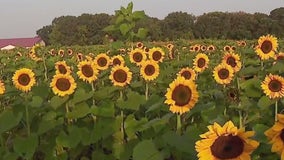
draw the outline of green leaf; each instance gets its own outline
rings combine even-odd
[[[108,99],[112,97],[113,92],[117,90],[117,88],[112,86],[106,86],[102,88],[97,91],[95,91],[93,96],[94,96],[95,99],[98,100]]]
[[[265,109],[266,109],[270,106],[275,103],[275,100],[272,100],[270,99],[266,96],[262,96],[259,100],[257,104],[260,108]]]
[[[152,141],[153,140],[144,140],[142,141],[136,145],[133,151],[133,160],[162,160],[164,159],[162,155],[158,150],[155,145]]]
[[[66,116],[68,118],[75,119],[84,117],[88,114],[90,113],[90,109],[87,103],[85,102],[81,102],[83,103],[76,104],[74,108],[73,107],[72,111],[67,113]]]
[[[120,25],[119,28],[122,35],[124,36],[129,32],[131,28],[130,28],[129,24],[124,23]]]
[[[124,16],[123,15],[119,15],[116,19],[115,24],[119,24],[124,21]]]
[[[267,137],[264,135],[264,133],[268,128],[269,130],[269,127],[263,124],[254,124],[253,130],[254,130],[256,134],[255,135],[255,139],[256,139],[260,142],[265,143],[269,142],[268,141]]]
[[[147,37],[148,30],[144,28],[139,28],[136,36],[137,36],[138,38],[145,39],[146,35]]]
[[[86,93],[86,92],[83,88],[79,88],[79,90],[78,88],[74,94],[72,101],[74,104],[84,101],[85,101],[93,97],[93,92],[90,92]]]
[[[32,107],[41,107],[43,102],[43,99],[39,96],[34,96],[33,95],[32,100],[29,105]]]
[[[63,118],[59,118],[56,120],[43,120],[39,122],[39,127],[37,133],[39,135],[43,134],[51,130],[60,125],[63,125],[64,121],[64,119]]]
[[[132,17],[135,19],[142,19],[146,17],[145,12],[143,11],[135,11],[132,13]]]
[[[143,118],[138,121],[135,118],[133,114],[132,114],[128,116],[125,121],[125,131],[128,138],[129,139],[134,139],[136,136],[136,132],[141,130],[143,125],[147,123],[147,119],[145,118]]]
[[[132,2],[128,3],[127,9],[126,7],[128,13],[132,13],[133,7],[133,2]]]
[[[70,126],[68,129],[68,134],[66,133],[62,130],[59,134],[56,139],[56,143],[61,146],[70,148],[74,148],[78,145],[81,140],[82,136],[81,137],[81,132],[80,128],[79,128],[75,126]]]
[[[37,135],[31,135],[28,137],[24,138],[20,137],[16,137],[14,140],[14,148],[15,152],[19,154],[27,159],[31,159],[32,158],[35,151],[38,145],[38,139]]]
[[[127,94],[127,99],[125,100],[120,100],[122,99],[117,100],[117,106],[122,109],[137,110],[139,110],[139,107],[146,102],[145,97],[144,95],[140,95],[139,93],[133,91],[129,91]]]
[[[39,96],[44,99],[47,98],[50,92],[49,91],[50,87],[45,83],[41,83],[37,86],[34,86],[32,90],[33,94]]]
[[[106,27],[102,30],[106,32],[111,32],[116,30],[115,26],[114,25],[110,25]]]
[[[0,132],[1,134],[7,131],[8,131],[14,127],[18,125],[22,117],[22,113],[18,113],[16,116],[11,110],[4,110],[4,111],[0,113]]]
[[[115,112],[114,103],[111,101],[105,101],[107,102],[102,102],[99,107],[95,106],[91,108],[91,114],[92,112],[95,116],[108,117],[114,117]]]
[[[263,93],[261,87],[261,81],[259,79],[253,78],[254,79],[250,79],[245,81],[241,83],[240,87],[245,90],[245,94],[249,97],[261,97]]]
[[[50,103],[51,107],[55,109],[56,109],[64,104],[69,98],[69,96],[59,97],[60,96],[55,96],[51,98]]]

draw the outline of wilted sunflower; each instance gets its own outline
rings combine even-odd
[[[144,80],[145,79],[147,81],[151,81],[157,78],[159,74],[160,70],[159,72],[159,66],[157,62],[150,60],[146,60],[141,63],[140,70],[140,74]]]
[[[111,59],[111,63],[113,66],[120,65],[124,66],[125,62],[123,57],[120,55],[115,55],[117,56],[113,56]]]
[[[110,63],[110,57],[105,53],[101,53],[99,54],[95,57],[94,61],[97,66],[99,70],[106,70],[108,67]]]
[[[137,48],[143,48],[144,46],[145,45],[141,42],[137,42],[136,45]]]
[[[238,129],[231,121],[227,121],[222,128],[219,124],[215,122],[214,124],[207,127],[209,131],[199,136],[203,139],[195,142],[195,148],[198,153],[197,157],[201,160],[251,160],[250,154],[259,146],[259,142],[248,138],[250,138],[256,133],[253,131],[247,131],[246,132],[244,128]]]
[[[66,61],[62,60],[64,61],[59,61],[55,63],[55,66],[56,72],[54,73],[59,74],[71,74],[71,70],[70,65],[69,67],[66,63]]]
[[[218,65],[214,68],[213,72],[213,76],[217,83],[225,85],[225,84],[229,84],[232,80],[234,75],[233,72],[234,74],[233,68],[231,66],[224,63],[222,63]]]
[[[196,77],[196,74],[194,70],[188,67],[184,68],[183,68],[178,72],[177,76],[181,76],[188,80],[190,80],[195,81]]]
[[[50,84],[50,86],[52,89],[53,93],[59,96],[62,96],[69,95],[73,94],[77,86],[77,85],[74,79],[71,75],[55,74],[57,75],[54,75]]]
[[[174,113],[182,114],[189,111],[189,110],[193,108],[197,101],[198,101],[199,95],[196,88],[197,88],[196,84],[192,81],[191,80],[187,80],[183,77],[179,76],[170,84],[169,83],[169,88],[167,88],[166,98],[165,103],[169,105],[170,105],[170,111]]]
[[[231,52],[231,46],[227,45],[226,44],[223,48],[224,51],[227,52]]]
[[[35,76],[34,72],[30,69],[26,68],[22,68],[22,69],[17,70],[14,74],[12,78],[14,86],[18,89],[24,92],[27,92],[31,90],[32,86],[34,86],[36,82],[35,77]]]
[[[281,156],[281,160],[283,160],[284,158],[284,115],[282,114],[277,114],[278,120],[273,126],[264,132],[268,139],[270,144],[272,144],[271,152],[275,152]]]
[[[127,85],[128,84],[130,84],[130,82],[132,79],[132,73],[127,66],[117,65],[113,67],[112,67],[110,76],[109,77],[109,78],[112,82],[114,86],[119,86],[123,87]]]
[[[277,38],[271,35],[267,35],[265,36],[261,36],[258,40],[258,44],[255,49],[256,54],[260,57],[261,60],[266,60],[270,58],[273,58],[275,54],[276,49],[277,51],[278,43]]]
[[[208,69],[209,60],[208,56],[206,54],[202,53],[198,53],[193,61],[194,61],[193,64],[193,68],[196,72],[200,73],[198,72],[203,72],[207,67]]]
[[[158,47],[154,47],[150,49],[149,52],[149,59],[154,61],[157,62],[162,62],[164,58],[165,54],[165,52],[161,49],[163,48]]]
[[[4,94],[5,92],[5,87],[4,83],[0,80],[0,95]]]
[[[77,74],[81,80],[82,79],[84,81],[88,81],[86,82],[91,83],[97,79],[97,76],[99,72],[92,61],[89,61],[85,60],[78,63],[80,64],[77,65],[78,69]]]
[[[241,68],[242,65],[240,59],[239,55],[234,53],[225,53],[225,54],[222,59],[222,63],[225,63],[229,65],[233,68],[234,72],[238,72]]]
[[[130,62],[133,63],[134,63],[138,66],[140,66],[142,62],[146,60],[147,58],[147,57],[143,49],[136,48],[129,53]]]
[[[266,95],[267,96],[271,99],[282,98],[284,95],[284,78],[278,75],[274,75],[270,74],[266,76],[264,80],[261,84],[261,87],[263,91]]]

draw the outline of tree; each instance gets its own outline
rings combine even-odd
[[[40,29],[36,31],[36,33],[40,38],[41,36],[41,38],[45,43],[46,45],[50,45],[50,41],[49,36],[52,30],[52,26],[50,25],[46,25],[48,26],[45,26]]]

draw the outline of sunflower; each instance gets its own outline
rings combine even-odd
[[[70,57],[73,53],[73,50],[69,48],[68,50],[67,48],[67,53]]]
[[[227,52],[231,52],[231,46],[227,45],[226,44],[223,48],[224,51]]]
[[[178,72],[177,76],[181,76],[188,80],[193,80],[193,82],[196,78],[196,74],[194,70],[188,67],[184,68],[183,68]]]
[[[5,92],[5,87],[4,83],[0,80],[0,95],[4,94]]]
[[[253,131],[248,131],[246,132],[244,128],[238,129],[230,120],[222,126],[215,122],[214,124],[207,127],[209,131],[205,133],[200,135],[201,139],[195,143],[195,148],[198,153],[197,155],[200,160],[251,160],[250,154],[259,146],[259,142],[248,138],[250,138],[256,133]]]
[[[234,73],[233,69],[230,65],[223,63],[222,63],[218,65],[214,68],[213,72],[213,76],[217,83],[222,84],[228,84],[232,81],[234,74],[232,73]]]
[[[193,64],[194,65],[193,68],[196,72],[203,72],[207,67],[208,69],[209,59],[207,55],[203,53],[198,53],[200,54],[197,54],[194,60],[192,61],[194,61]]]
[[[120,55],[115,55],[117,56],[113,56],[111,59],[111,63],[113,66],[120,65],[124,66],[125,62],[123,57]]]
[[[26,68],[22,68],[22,69],[17,70],[14,74],[12,78],[13,83],[16,88],[24,92],[27,92],[31,90],[32,86],[34,86],[36,82],[35,77],[35,76],[34,72],[30,69]]]
[[[79,62],[83,60],[83,54],[82,53],[78,53],[76,54],[77,62]]]
[[[284,158],[284,115],[282,114],[277,114],[278,121],[270,128],[264,132],[264,133],[268,139],[270,144],[272,144],[271,152],[275,152],[279,154],[281,156],[281,160],[283,160]]]
[[[79,62],[78,66],[77,64],[78,69],[77,74],[81,80],[82,79],[84,81],[88,81],[86,82],[91,83],[97,79],[97,76],[99,72],[96,68],[93,62],[91,61],[84,60],[84,61]]]
[[[194,46],[190,46],[189,50],[190,52],[194,52],[195,50],[194,51]]]
[[[257,54],[260,58],[262,60],[266,60],[270,58],[273,58],[275,54],[276,49],[277,51],[278,43],[277,38],[271,35],[267,35],[265,36],[261,36],[258,40],[258,44],[255,48],[256,55]]]
[[[106,70],[108,67],[110,63],[110,57],[105,53],[100,53],[102,54],[98,54],[95,58],[94,61],[97,66],[99,70]]]
[[[278,75],[274,75],[270,74],[266,76],[264,80],[261,84],[261,87],[264,93],[271,99],[282,98],[284,95],[284,78]]]
[[[232,51],[233,53],[236,49],[236,47],[234,46],[230,46],[231,53]]]
[[[61,49],[58,51],[58,55],[61,57],[64,57],[65,52],[63,51],[65,50]]]
[[[280,61],[284,60],[284,53],[282,52],[280,52],[274,56],[274,60],[279,61]]]
[[[137,48],[143,48],[144,46],[145,45],[141,42],[137,42],[136,45]]]
[[[130,82],[132,79],[132,73],[127,66],[117,65],[113,67],[112,67],[110,76],[109,77],[109,78],[112,82],[114,86],[119,86],[123,87],[127,85],[128,84],[130,84]]]
[[[240,59],[239,55],[234,53],[225,53],[225,54],[222,59],[222,63],[225,63],[229,65],[233,68],[234,72],[238,72],[241,68],[242,65]]]
[[[51,56],[57,55],[56,54],[56,53],[54,49],[51,49],[49,52]]]
[[[133,50],[129,53],[130,58],[130,62],[133,63],[134,63],[138,66],[140,66],[141,63],[147,59],[147,57],[143,49],[142,49],[137,48]]]
[[[210,52],[215,51],[215,46],[214,45],[210,45],[207,47],[207,51]]]
[[[67,65],[65,61],[63,60],[64,61],[59,61],[55,63],[56,74],[71,74],[71,68]]]
[[[143,49],[144,50],[146,54],[148,54],[150,50],[149,48],[144,46]]]
[[[241,47],[245,47],[246,45],[246,41],[242,40],[241,41],[237,41],[237,45]]]
[[[170,43],[166,45],[166,46],[168,50],[172,50],[174,47],[174,45]]]
[[[154,61],[157,62],[162,62],[164,58],[165,54],[165,52],[161,49],[163,48],[158,47],[154,47],[150,49],[149,52],[149,59]]]
[[[169,88],[167,88],[166,98],[165,103],[169,105],[170,105],[170,111],[174,113],[182,114],[189,111],[192,107],[193,108],[197,101],[198,101],[199,95],[197,91],[197,87],[195,83],[193,81],[189,80],[187,80],[183,77],[179,76],[170,84],[169,83]]]
[[[197,45],[194,45],[194,50],[195,52],[199,52],[201,48],[199,44],[195,44]]]
[[[51,84],[50,82],[50,86],[52,89],[53,93],[58,95],[59,96],[71,95],[75,90],[77,86],[77,85],[74,79],[71,75],[55,74],[52,79]]]
[[[147,81],[151,81],[157,78],[159,74],[160,70],[159,72],[159,66],[157,62],[151,60],[148,60],[144,61],[141,65],[140,70],[140,74],[143,78],[144,79]]]
[[[207,49],[208,48],[204,45],[200,45],[200,51],[205,52]]]

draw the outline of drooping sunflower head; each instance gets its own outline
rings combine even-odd
[[[193,61],[193,68],[196,72],[200,73],[198,72],[203,72],[207,67],[208,69],[209,60],[208,56],[206,54],[202,53],[198,53]]]
[[[141,42],[137,42],[136,45],[137,48],[143,48],[144,44]]]
[[[140,66],[142,62],[146,60],[147,58],[147,57],[143,49],[136,48],[129,53],[130,61],[132,63],[134,63],[138,66]]]
[[[195,72],[192,68],[186,67],[187,68],[183,68],[178,72],[177,76],[181,76],[188,80],[190,80],[195,81],[196,77],[196,73]]]
[[[234,72],[238,72],[241,68],[242,65],[240,59],[239,55],[234,53],[225,53],[222,59],[222,63],[225,63],[229,65],[233,68]]]
[[[217,83],[224,85],[228,84],[232,81],[234,74],[232,73],[234,73],[233,69],[230,65],[223,63],[222,63],[218,65],[214,68],[213,72],[213,76]]]
[[[165,53],[162,48],[158,47],[154,47],[150,49],[149,52],[149,59],[154,61],[157,62],[162,62],[164,58],[165,54]]]
[[[127,85],[128,84],[130,84],[130,82],[132,79],[132,73],[127,66],[118,65],[114,66],[111,70],[111,73],[109,77],[109,78],[112,82],[114,86],[118,86],[123,87]]]
[[[142,63],[141,62],[140,70],[140,74],[146,81],[150,81],[155,80],[158,76],[160,71],[159,70],[159,66],[157,62],[151,60],[147,60]]]
[[[245,131],[244,128],[238,129],[230,120],[222,126],[215,122],[213,125],[208,126],[209,131],[205,133],[200,135],[201,139],[195,143],[195,148],[198,153],[198,158],[206,160],[233,160],[242,159],[247,160],[251,159],[250,155],[258,146],[260,142],[250,139],[248,139],[254,135],[254,131]]]
[[[31,90],[31,89],[35,84],[36,83],[35,76],[34,72],[30,69],[26,68],[22,68],[22,69],[17,70],[14,74],[12,78],[13,83],[16,88],[24,92],[27,92]]]
[[[85,60],[78,63],[80,64],[77,65],[78,69],[77,74],[81,80],[82,79],[84,81],[88,81],[86,82],[90,83],[94,82],[97,78],[97,76],[99,72],[98,70],[92,61],[89,61]]]
[[[4,94],[5,92],[5,87],[4,83],[0,80],[0,95]]]
[[[183,77],[179,76],[170,84],[169,83],[169,87],[167,90],[165,103],[169,105],[170,107],[170,111],[174,113],[182,114],[186,112],[187,112],[194,107],[198,100],[199,96],[198,91],[197,93],[197,88],[196,84],[192,81],[191,80],[187,80]]]
[[[257,54],[260,58],[262,60],[266,60],[270,58],[273,58],[275,54],[276,49],[277,51],[278,43],[277,38],[271,35],[267,35],[265,36],[261,36],[258,40],[258,44],[255,48],[256,55]]]
[[[71,75],[55,74],[52,79],[51,84],[50,82],[50,86],[52,89],[53,93],[59,96],[62,96],[69,95],[73,94],[77,86],[77,85],[74,79]]]
[[[105,53],[101,53],[99,54],[95,57],[94,61],[96,65],[99,70],[106,70],[108,67],[110,63],[110,57]]]
[[[113,56],[111,59],[111,63],[113,66],[120,65],[124,66],[125,62],[123,57],[120,55],[115,55],[117,56]]]
[[[271,99],[282,98],[284,95],[284,78],[282,76],[269,74],[269,75],[266,76],[264,80],[261,84],[261,87],[263,91],[266,95],[267,96]]]
[[[64,61],[59,61],[55,63],[56,74],[71,74],[71,70],[70,65],[69,67],[66,63],[66,61],[62,60]]]

